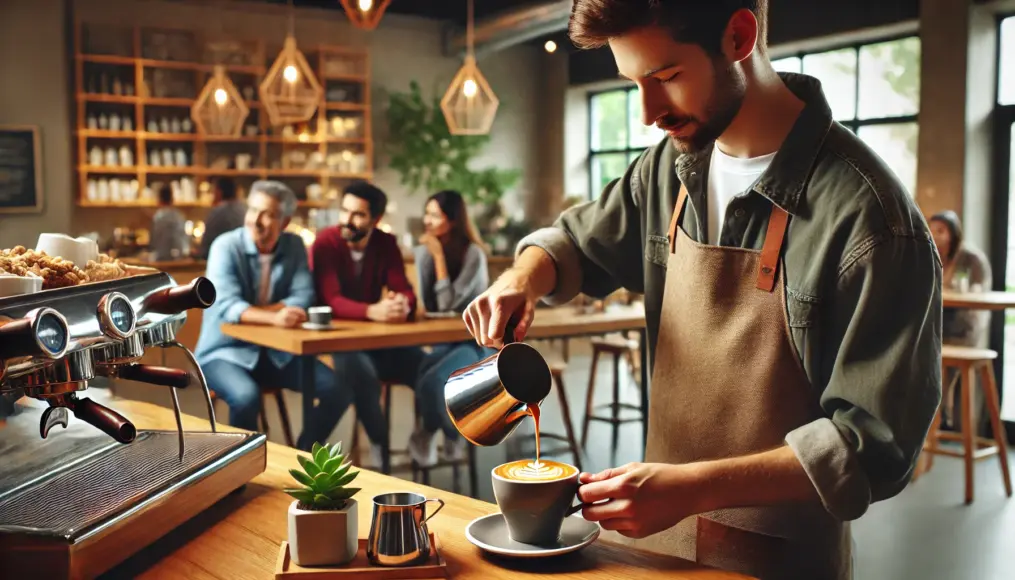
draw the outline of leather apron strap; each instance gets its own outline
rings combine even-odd
[[[770,293],[774,290],[780,256],[786,233],[788,229],[789,217],[788,213],[773,202],[758,270],[756,288]],[[681,184],[668,232],[670,249],[671,254],[675,252],[677,228],[685,207],[688,194],[686,186]]]

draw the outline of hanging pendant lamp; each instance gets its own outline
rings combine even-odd
[[[468,0],[467,41],[467,51],[463,65],[452,81],[441,102],[441,108],[451,133],[455,135],[481,135],[488,134],[492,126],[500,102],[477,66],[474,54],[473,13],[473,0]]]
[[[294,33],[295,25],[294,8],[290,2],[290,29],[282,50],[267,73],[259,88],[260,98],[272,125],[282,125],[307,121],[315,114],[323,97],[323,91],[304,55],[298,49]]]
[[[341,4],[345,10],[349,19],[356,27],[367,30],[373,30],[379,23],[391,0],[341,0]]]
[[[195,124],[198,133],[204,135],[233,137],[240,135],[250,111],[239,92],[221,65],[215,65],[214,71],[191,108],[191,117]]]

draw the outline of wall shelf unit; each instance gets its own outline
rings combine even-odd
[[[198,31],[137,26],[119,28],[119,38],[100,25],[76,22],[74,44],[78,206],[85,208],[154,208],[158,183],[169,183],[179,194],[175,206],[185,208],[210,208],[211,185],[217,177],[233,177],[244,190],[256,179],[279,179],[292,187],[304,209],[327,208],[348,181],[373,178],[373,152],[369,56],[364,50],[338,46],[301,46],[325,91],[318,112],[309,122],[297,126],[271,127],[256,90],[281,47],[281,38],[275,43],[209,37]],[[196,134],[189,110],[217,64],[222,64],[251,111],[241,136],[217,136]]]

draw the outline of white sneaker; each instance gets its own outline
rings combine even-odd
[[[412,459],[421,467],[430,467],[436,465],[438,461],[437,456],[437,442],[436,433],[427,432],[423,427],[417,427],[410,437],[408,444],[408,450]]]
[[[383,448],[381,445],[370,442],[367,461],[365,467],[377,471],[381,471],[383,466]]]
[[[459,437],[453,440],[445,437],[444,446],[442,450],[442,459],[446,462],[452,462],[465,461],[467,454],[467,449],[468,441],[463,437]]]

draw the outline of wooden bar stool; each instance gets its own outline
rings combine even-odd
[[[625,423],[645,421],[640,406],[620,402],[620,357],[626,357],[631,369],[635,369],[634,360],[634,354],[639,348],[638,342],[622,337],[592,338],[592,357],[589,382],[586,401],[586,411],[582,430],[581,447],[586,447],[590,422],[594,420],[608,423],[613,426],[612,443],[614,450],[617,446],[619,435],[619,426]],[[600,354],[611,354],[613,358],[613,402],[597,407],[610,409],[610,416],[595,414],[596,406],[593,405],[597,366]],[[632,411],[637,415],[625,417],[621,416],[621,410]]]
[[[1012,491],[1004,429],[1001,422],[997,388],[992,362],[998,357],[995,350],[945,345],[942,350],[943,381],[947,375],[947,369],[954,369],[959,372],[962,421],[961,434],[941,431],[943,401],[936,414],[923,450],[928,453],[925,470],[930,472],[935,454],[963,458],[965,463],[965,504],[973,503],[974,493],[973,471],[975,461],[998,454],[1006,496],[1011,497]],[[979,372],[994,439],[979,437],[975,435],[974,409],[972,392],[976,382],[974,376]],[[939,440],[963,442],[963,453],[939,447]]]
[[[283,435],[287,446],[296,448],[288,412],[284,399],[283,389],[276,387],[261,387],[261,393],[259,419],[262,429],[266,436],[269,435],[269,429],[265,411],[264,398],[268,396],[274,396],[280,416],[283,428]],[[214,390],[209,390],[211,397],[213,403],[217,401],[218,397]]]

